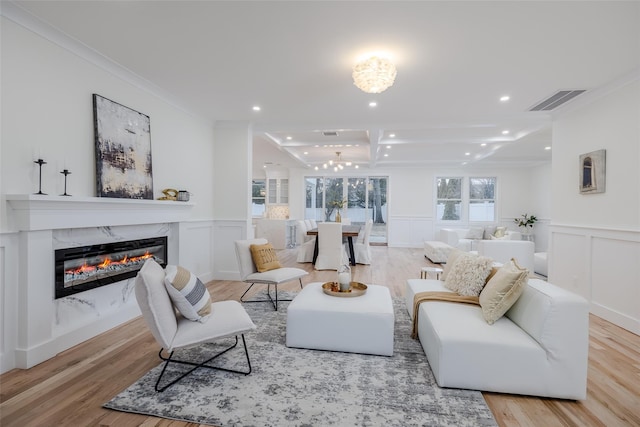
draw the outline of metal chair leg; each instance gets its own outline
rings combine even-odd
[[[172,357],[174,353],[173,350],[169,355],[169,357],[164,357],[162,353],[164,349],[160,348],[159,356],[165,363],[161,372],[156,382],[155,387],[156,392],[162,392],[172,385],[184,378],[199,368],[205,368],[246,375],[251,373],[252,369],[244,334],[241,334],[246,358],[247,359],[248,371],[243,371],[208,365],[208,363],[232,349],[236,347],[238,343],[238,336],[235,336],[235,343],[231,346],[223,350],[201,363],[197,363],[189,361],[174,359]],[[169,363],[173,363],[193,366],[193,368],[167,384],[161,387],[159,385]]]

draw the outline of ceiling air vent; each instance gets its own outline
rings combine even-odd
[[[331,136],[335,137],[338,136],[338,132],[336,131],[323,131],[323,135],[326,136]]]
[[[554,109],[560,106],[586,91],[587,90],[561,90],[556,93],[548,98],[542,101],[530,109],[529,111],[549,111]]]

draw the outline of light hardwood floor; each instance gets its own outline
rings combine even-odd
[[[102,409],[101,405],[159,363],[157,356],[158,347],[140,317],[81,344],[29,370],[14,370],[0,376],[0,425],[5,426],[198,426],[194,424]],[[588,378],[588,399],[580,402],[490,393],[483,394],[500,426],[640,426],[640,337],[613,325],[595,316],[590,317],[590,344]],[[353,280],[389,286],[393,296],[403,296],[405,279],[419,277],[420,267],[431,265],[424,257],[422,250],[373,246],[373,266],[355,266]],[[207,285],[214,299],[238,299],[245,288],[243,283],[230,281],[213,281]],[[335,273],[330,271],[315,272],[309,264],[295,264],[295,250],[284,250],[279,253],[280,260],[286,265],[303,267],[311,273],[303,282],[333,280]],[[291,290],[300,289],[296,281],[281,288]]]

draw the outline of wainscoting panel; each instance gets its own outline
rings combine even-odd
[[[205,283],[214,279],[214,258],[213,253],[214,249],[213,244],[214,240],[213,238],[214,232],[213,221],[195,221],[193,222],[184,222],[179,224],[179,241],[180,247],[178,252],[180,257],[178,263],[183,267],[188,269],[198,276]]]
[[[433,221],[433,217],[404,217],[394,216],[389,218],[388,235],[388,247],[398,247],[421,248],[424,246],[424,241],[429,240],[434,240]]]
[[[17,332],[18,328],[17,313],[17,287],[11,284],[18,283],[18,271],[17,267],[18,253],[17,234],[13,233],[9,234],[0,234],[0,302],[1,306],[0,315],[0,373],[7,372],[15,367],[15,351],[17,344]]]
[[[249,223],[247,221],[231,220],[215,220],[214,225],[214,279],[221,280],[240,280],[235,251],[234,241],[248,238],[247,237]]]
[[[550,225],[549,271],[549,282],[553,283],[583,296],[590,302],[592,313],[632,332],[640,334],[640,267],[640,232],[635,230],[619,230],[559,225]]]

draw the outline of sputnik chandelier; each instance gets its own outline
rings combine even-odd
[[[322,165],[323,169],[328,169],[329,167],[333,168],[334,172],[339,172],[337,171],[342,170],[346,167],[352,166],[352,162],[348,161],[344,161],[341,156],[341,152],[336,152],[336,158],[328,161]],[[319,166],[315,166],[315,170],[319,170]],[[357,165],[353,166],[357,169],[360,167]]]
[[[372,56],[358,63],[354,66],[352,75],[355,86],[367,93],[381,93],[393,85],[397,72],[395,66],[387,59],[376,56]]]

